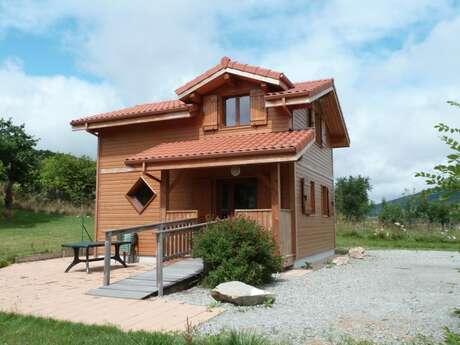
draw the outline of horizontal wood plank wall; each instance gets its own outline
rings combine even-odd
[[[296,181],[295,186],[296,190],[297,230],[297,259],[325,251],[334,249],[335,245],[335,217],[326,217],[321,214],[321,185],[327,186],[331,192],[331,197],[333,196],[332,161],[332,150],[325,147],[321,148],[315,143],[296,164]],[[300,188],[300,178],[304,178],[306,183],[315,182],[315,191],[316,209],[313,215],[309,215],[302,214],[300,198],[301,193]]]
[[[99,205],[97,240],[104,240],[104,235],[103,231],[113,229],[151,223],[159,222],[161,218],[160,209],[160,185],[158,181],[147,176],[143,176],[157,194],[155,198],[142,214],[138,214],[130,202],[126,199],[126,193],[138,179],[142,174],[131,171],[130,173],[104,174],[99,174],[99,184],[100,192],[98,201]],[[146,255],[150,256],[155,255],[156,247],[153,232],[141,232],[139,235],[139,249],[140,255]]]

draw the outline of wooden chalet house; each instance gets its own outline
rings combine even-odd
[[[256,220],[272,233],[288,263],[314,255],[321,256],[330,255],[335,247],[335,231],[333,179],[333,148],[348,147],[350,142],[332,78],[295,83],[282,73],[241,63],[223,56],[220,63],[177,89],[177,99],[147,104],[73,120],[71,124],[74,130],[84,130],[98,136],[96,216],[96,238],[104,240],[104,230],[132,226],[164,220],[195,218],[202,220],[219,217],[243,216]],[[152,234],[140,233],[139,250],[141,256],[155,256],[155,241]]]

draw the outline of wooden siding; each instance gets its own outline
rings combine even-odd
[[[138,213],[126,197],[126,193],[139,178],[142,174],[135,172],[130,173],[106,174],[99,174],[99,181],[98,212],[97,217],[98,223],[97,240],[104,240],[104,230],[114,229],[138,225],[158,222],[161,218],[160,211],[160,185],[158,181],[154,179],[144,175],[144,177],[157,194],[155,198],[142,214]],[[155,255],[156,246],[153,233],[149,232],[143,232],[139,234],[139,251],[141,255]]]
[[[325,251],[334,249],[335,245],[335,218],[332,216],[328,217],[321,215],[321,185],[327,186],[331,192],[331,198],[333,198],[333,190],[334,186],[333,182],[332,155],[332,150],[326,146],[320,147],[315,143],[296,164],[296,201],[297,237],[296,241],[297,245],[297,259]],[[301,213],[301,193],[300,178],[304,178],[306,183],[309,185],[311,180],[315,182],[315,189],[316,209],[313,215],[306,215]]]

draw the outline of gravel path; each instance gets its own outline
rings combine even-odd
[[[370,251],[364,260],[351,260],[349,264],[330,268],[325,267],[315,271],[296,272],[303,275],[282,274],[275,283],[264,288],[275,293],[278,298],[272,308],[260,307],[238,307],[228,304],[221,304],[227,310],[220,315],[201,325],[199,330],[205,333],[213,333],[223,329],[249,329],[279,340],[287,340],[295,344],[304,344],[309,341],[335,339],[344,335],[349,335],[357,339],[367,339],[386,344],[393,344],[411,340],[418,334],[441,339],[444,325],[458,330],[458,319],[452,315],[453,308],[460,307],[460,253],[453,252],[388,250],[386,251]],[[183,292],[172,294],[168,298],[179,300],[187,303],[212,306],[214,301],[209,295],[209,290],[196,287]]]

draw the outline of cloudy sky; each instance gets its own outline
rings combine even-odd
[[[334,76],[353,147],[335,150],[335,176],[360,175],[370,176],[373,186],[371,197],[378,202],[383,197],[390,199],[400,195],[406,190],[423,189],[423,181],[414,178],[414,172],[428,169],[442,160],[446,152],[432,126],[439,121],[460,127],[460,112],[446,104],[447,100],[460,100],[460,1],[441,0],[323,1],[265,1],[262,7],[259,1],[216,1],[54,1],[0,1],[0,116],[13,118],[16,122],[25,123],[28,131],[41,138],[40,147],[65,152],[95,156],[95,140],[90,134],[72,133],[68,124],[73,118],[126,106],[172,98],[174,89],[197,74],[215,65],[224,54],[236,60],[282,71],[295,81]]]

